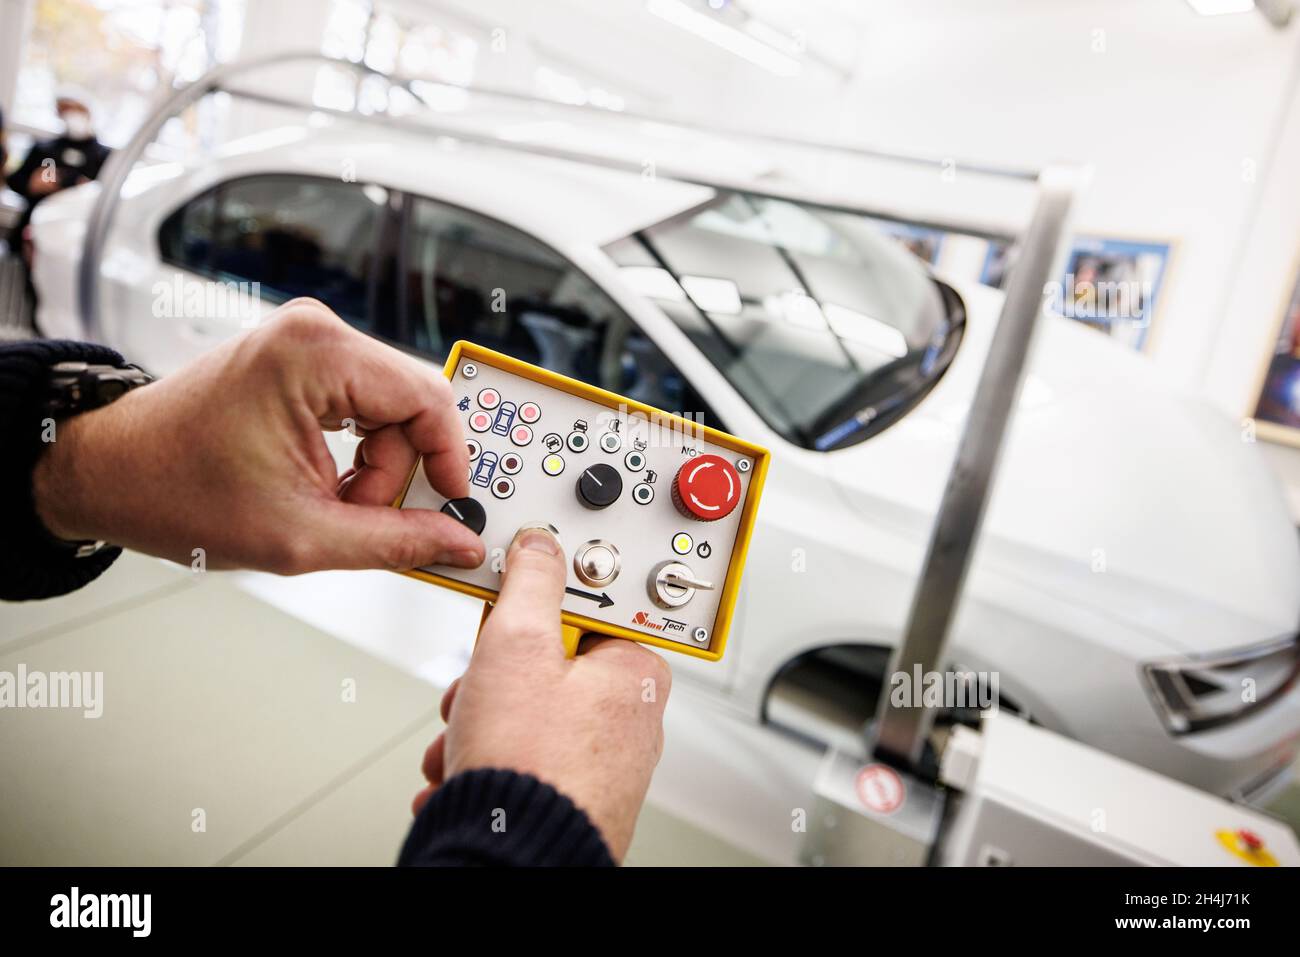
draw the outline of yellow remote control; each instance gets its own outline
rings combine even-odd
[[[439,509],[482,535],[487,559],[475,570],[432,565],[405,574],[492,602],[497,596],[506,550],[519,526],[541,520],[558,531],[569,565],[562,614],[566,652],[574,654],[583,633],[625,638],[709,660],[722,658],[770,456],[765,449],[700,424],[462,340],[452,347],[445,369],[465,422],[470,459],[470,496],[450,501],[433,490],[417,464],[396,507]]]

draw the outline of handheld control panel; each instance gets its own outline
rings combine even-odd
[[[767,450],[685,419],[466,342],[456,343],[445,367],[465,422],[470,464],[470,496],[449,501],[433,490],[418,465],[397,507],[439,509],[483,536],[487,558],[476,570],[431,566],[407,574],[490,601],[497,596],[506,550],[519,526],[543,520],[557,530],[570,566],[562,617],[570,630],[627,638],[714,661],[723,653],[769,459]]]

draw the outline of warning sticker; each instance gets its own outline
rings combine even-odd
[[[862,768],[858,773],[855,784],[856,793],[865,807],[874,812],[881,814],[891,814],[903,805],[905,794],[905,786],[899,775],[891,768],[886,765],[877,763]]]
[[[1276,867],[1278,863],[1274,855],[1265,848],[1262,839],[1249,830],[1240,829],[1235,831],[1223,830],[1216,831],[1216,838],[1222,847],[1241,860],[1253,866]]]

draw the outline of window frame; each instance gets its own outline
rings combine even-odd
[[[937,374],[926,378],[920,387],[855,433],[825,447],[805,443],[800,437],[791,435],[746,395],[702,348],[695,346],[762,423],[784,442],[804,451],[827,455],[848,450],[865,443],[905,418],[930,395],[951,368],[966,338],[968,309],[964,298],[953,286],[936,276],[931,266],[925,265],[923,269],[929,282],[939,293],[949,327],[949,337],[936,357]],[[700,213],[722,205],[730,196],[747,194],[744,189],[731,189],[719,193],[681,211],[603,244],[602,249],[609,256],[611,248],[627,243],[635,244],[660,268],[676,278],[677,274],[664,257],[650,234],[654,231],[687,223]],[[723,342],[729,341],[727,335],[720,331],[712,317],[687,295],[686,306]],[[668,310],[660,306],[660,310],[680,329],[680,325]],[[796,205],[823,208],[823,204],[797,202]]]
[[[263,283],[263,296],[278,306],[297,297],[280,295],[278,290],[255,277],[239,277],[229,280],[223,280],[213,265],[216,248],[215,238],[226,193],[237,184],[275,179],[342,185],[353,188],[359,192],[369,185],[378,186],[389,193],[390,201],[378,210],[371,239],[372,247],[380,249],[394,213],[392,197],[404,193],[376,183],[358,181],[349,182],[317,174],[288,172],[242,173],[217,182],[169,208],[159,223],[154,236],[159,261],[174,268],[181,269],[213,281],[245,281]],[[166,254],[162,234],[176,217],[209,197],[213,197],[212,227],[214,238],[201,269]],[[379,287],[379,269],[385,257],[378,255],[371,258],[364,278],[366,314],[358,319],[373,326],[376,295]]]

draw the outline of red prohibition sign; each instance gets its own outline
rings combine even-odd
[[[905,794],[905,786],[899,775],[891,768],[883,764],[873,764],[860,769],[855,782],[855,789],[859,798],[868,809],[880,814],[891,814],[903,805]]]

